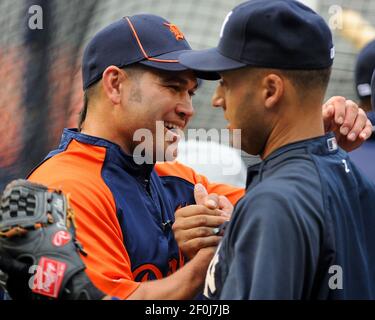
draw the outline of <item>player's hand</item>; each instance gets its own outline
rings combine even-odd
[[[202,205],[189,205],[191,206],[184,207],[176,211],[175,216],[175,221],[172,227],[174,232],[174,235],[179,247],[184,255],[190,259],[192,259],[201,248],[204,248],[218,245],[222,236],[218,234],[219,226],[229,219],[222,215],[222,211],[216,209],[212,210]]]
[[[366,140],[371,136],[372,130],[372,124],[368,119],[365,112],[355,103],[350,100],[346,100],[344,97],[336,96],[329,99],[322,107],[322,111],[325,129],[326,132],[333,131],[340,146],[342,148],[348,152],[357,148]]]
[[[195,185],[194,190],[194,197],[197,205],[204,205],[208,208],[213,209],[218,209],[224,211],[222,212],[223,216],[227,216],[230,218],[233,211],[234,207],[227,197],[214,193],[208,194],[207,190],[205,188],[202,184],[199,183]]]
[[[225,200],[219,196],[212,194],[207,196],[207,192],[202,185],[198,185],[194,191],[196,202],[201,204],[188,206],[177,210],[175,214],[175,221],[172,227],[174,232],[175,238],[183,254],[191,260],[201,248],[216,247],[222,238],[222,234],[218,234],[219,228],[224,222],[228,221],[233,210],[233,207],[227,199]]]

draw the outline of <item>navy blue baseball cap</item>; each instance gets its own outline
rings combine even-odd
[[[96,34],[86,47],[83,55],[82,68],[83,88],[84,90],[102,78],[102,74],[108,66],[113,65],[121,68],[135,63],[139,63],[152,68],[169,71],[181,71],[188,70],[188,68],[180,64],[178,57],[181,53],[192,49],[182,33],[177,26],[158,16],[149,14],[138,14],[140,15],[127,16],[111,24],[100,31]],[[199,76],[199,72],[195,75]]]
[[[363,98],[371,96],[371,79],[373,72],[375,68],[375,40],[369,43],[362,49],[357,58],[355,69],[355,85],[357,94],[359,98]]]
[[[219,43],[216,48],[198,51],[191,51],[181,54],[180,63],[194,70],[209,72],[219,72],[249,66],[268,68],[295,70],[303,70],[324,69],[333,65],[334,49],[331,32],[324,19],[311,9],[297,1],[291,0],[251,0],[243,3],[234,8],[226,17],[221,30]]]

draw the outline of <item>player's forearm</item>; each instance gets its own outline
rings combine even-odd
[[[150,281],[141,283],[139,287],[127,299],[140,300],[156,300],[171,299],[175,300],[190,299],[194,298],[202,289],[207,269],[212,255],[202,254],[197,253],[197,256],[176,272],[168,277],[160,280]]]

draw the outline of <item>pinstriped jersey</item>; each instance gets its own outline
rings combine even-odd
[[[282,147],[271,154],[260,164],[249,168],[246,194],[237,204],[220,246],[210,265],[206,279],[205,295],[212,299],[375,299],[375,186],[351,162],[346,152],[338,148],[332,133],[324,136],[294,143]]]

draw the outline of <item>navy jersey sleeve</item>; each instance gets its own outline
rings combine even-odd
[[[279,192],[273,188],[258,188],[258,192],[248,195],[238,204],[233,222],[228,231],[228,236],[222,244],[222,253],[226,260],[227,269],[225,279],[222,284],[220,299],[305,299],[309,294],[303,286],[311,287],[316,269],[319,253],[319,247],[322,225],[319,215],[319,205],[314,206],[314,200],[297,201],[298,199],[286,197],[287,192]]]

